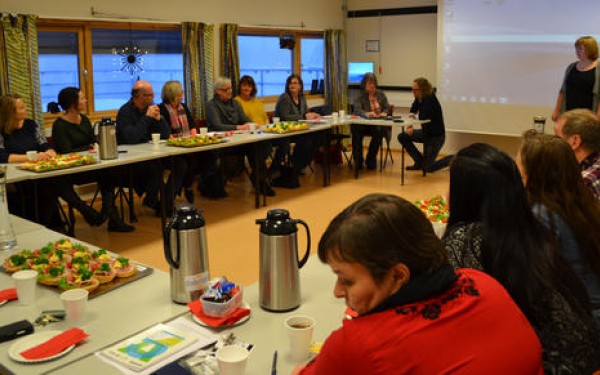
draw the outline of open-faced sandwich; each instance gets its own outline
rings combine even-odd
[[[115,271],[108,262],[103,263],[99,263],[93,272],[93,276],[101,283],[99,284],[104,284],[109,282],[113,280],[116,276],[116,272]]]
[[[80,267],[78,268],[74,268],[68,276],[62,277],[58,284],[58,287],[63,290],[78,288],[82,288],[90,292],[94,290],[98,287],[100,283],[98,279],[93,276],[93,272],[86,267]]]
[[[120,257],[114,262],[113,266],[117,277],[124,278],[132,276],[136,274],[136,268],[134,264],[130,262],[128,258]]]
[[[38,275],[37,280],[40,284],[51,286],[57,286],[63,277],[67,277],[67,271],[64,265],[58,264],[54,266],[49,265],[41,272],[38,271]]]

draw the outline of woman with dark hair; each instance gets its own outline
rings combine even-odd
[[[28,160],[26,153],[30,151],[37,151],[36,160],[50,159],[56,156],[56,152],[48,142],[41,129],[33,120],[27,118],[27,108],[21,97],[13,94],[0,96],[0,163],[21,163]],[[41,180],[38,187],[39,222],[46,226],[55,226],[56,222],[56,198],[60,197],[80,212],[84,218],[90,225],[97,226],[102,224],[104,220],[102,215],[84,202],[75,192],[71,184],[61,177]],[[35,216],[25,212],[19,212],[23,216],[35,220]],[[29,190],[29,186],[24,183],[20,183],[24,190]]]
[[[565,72],[563,80],[552,116],[553,121],[558,121],[560,114],[569,110],[581,108],[585,108],[591,110],[598,115],[600,115],[600,106],[598,105],[600,101],[600,70],[598,66],[599,51],[597,42],[595,38],[591,36],[582,36],[577,39],[574,44],[576,54],[578,61],[569,64]]]
[[[238,88],[238,95],[234,98],[240,105],[245,114],[257,125],[260,126],[267,124],[269,120],[262,101],[256,98],[257,90],[254,79],[250,75],[245,75],[240,78]]]
[[[366,73],[363,78],[360,85],[361,91],[359,95],[354,102],[353,107],[353,114],[363,117],[370,118],[386,117],[390,114],[390,106],[384,92],[378,89],[376,76],[372,73]],[[359,125],[351,124],[352,140],[352,147],[357,168],[362,168],[363,162],[363,157],[362,153],[363,145],[363,137],[366,135],[371,136],[366,159],[366,168],[372,170],[376,169],[377,160],[377,155],[383,136],[384,127],[365,125]]]
[[[590,299],[597,326],[600,330],[600,203],[592,196],[580,177],[580,169],[574,154],[568,144],[559,137],[539,133],[532,130],[524,133],[524,139],[516,159],[533,211],[546,228],[553,233],[561,248],[563,254],[586,288]]]
[[[345,299],[346,305],[358,315],[355,319],[344,321],[342,327],[331,334],[316,359],[296,372],[303,374],[439,374],[443,373],[474,374],[542,374],[540,343],[529,323],[501,285],[483,272],[467,269],[454,271],[447,261],[447,255],[431,224],[417,207],[404,199],[391,195],[371,194],[357,201],[337,215],[329,225],[319,243],[318,254],[321,261],[328,264],[337,278],[334,289],[335,297]]]
[[[398,135],[398,141],[402,144],[413,160],[415,164],[406,167],[406,170],[420,170],[424,168],[428,172],[433,172],[448,166],[451,157],[446,157],[438,161],[436,161],[438,155],[445,142],[445,128],[442,110],[441,106],[436,96],[432,85],[425,77],[419,77],[414,80],[412,84],[412,91],[414,96],[414,100],[411,106],[410,112],[420,120],[429,120],[429,122],[422,124],[422,129],[415,129],[411,126],[407,127],[406,131]],[[422,154],[413,143],[423,143],[424,152]]]
[[[295,143],[294,151],[291,159],[292,167],[282,167],[281,172],[281,176],[273,180],[273,185],[286,188],[296,188],[300,186],[299,181],[299,177],[303,169],[309,165],[319,145],[319,136],[314,134],[306,134],[306,135],[290,137],[281,140],[278,151],[280,155],[286,152],[289,148],[289,143]],[[274,116],[279,117],[281,121],[288,121],[311,120],[317,119],[321,116],[314,112],[309,112],[306,100],[304,96],[302,78],[297,74],[292,74],[286,79],[285,92],[280,95],[276,103]],[[283,157],[276,155],[275,160],[283,160]]]
[[[450,167],[450,190],[449,197],[450,213],[447,230],[443,238],[450,262],[456,268],[468,267],[481,270],[491,275],[503,285],[527,317],[539,336],[543,349],[544,366],[549,374],[589,374],[600,368],[600,339],[590,312],[589,301],[584,288],[560,252],[550,235],[536,219],[529,206],[519,172],[515,163],[508,155],[486,144],[478,143],[462,149],[455,157]]]
[[[55,121],[52,127],[52,136],[56,145],[57,153],[68,153],[86,151],[92,147],[96,140],[89,118],[81,112],[85,110],[87,101],[85,95],[79,88],[67,87],[60,91],[58,97],[59,104],[64,111]],[[72,182],[81,183],[97,182],[102,195],[102,214],[109,219],[107,230],[117,232],[133,232],[134,227],[123,222],[115,207],[114,176],[110,170],[102,170],[91,173],[69,176]]]

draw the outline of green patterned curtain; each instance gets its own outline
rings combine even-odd
[[[0,30],[2,35],[0,42],[0,67],[1,71],[0,88],[0,93],[14,93],[22,96],[28,108],[29,116],[39,124],[43,124],[40,84],[40,76],[38,62],[38,44],[36,23],[37,15],[11,15],[1,14]]]
[[[326,104],[334,111],[344,110],[349,113],[347,93],[347,60],[345,34],[343,30],[326,30],[324,35],[325,43],[325,68],[324,77],[325,89],[324,91]],[[350,134],[349,126],[345,125],[343,131],[344,134]]]
[[[237,24],[223,24],[220,29],[221,33],[220,37],[221,69],[221,75],[231,79],[234,96],[236,95],[240,76],[240,68],[238,42],[238,32],[239,28]]]
[[[214,78],[213,74],[214,70],[214,26],[195,22],[184,22],[182,25],[182,36],[184,67],[184,85],[186,102],[194,118],[201,119],[205,119],[206,115],[206,103],[211,97]]]

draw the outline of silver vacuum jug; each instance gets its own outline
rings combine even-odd
[[[310,234],[308,226],[304,221],[297,219],[290,219],[288,210],[280,209],[269,210],[266,219],[258,219],[255,223],[260,225],[259,255],[259,304],[265,310],[281,312],[292,310],[300,306],[301,301],[299,271],[306,263],[310,254]],[[297,239],[297,223],[305,227],[307,236],[307,248],[303,258],[299,259]]]
[[[200,298],[209,285],[209,269],[207,243],[205,231],[205,221],[203,215],[197,211],[195,207],[190,205],[183,205],[177,208],[170,221],[164,228],[164,251],[165,257],[170,266],[170,283],[171,297],[174,302],[185,304]]]
[[[98,125],[98,130],[99,156],[101,160],[107,160],[114,159],[118,158],[118,153],[116,133],[116,126],[115,122],[108,117],[104,117]]]

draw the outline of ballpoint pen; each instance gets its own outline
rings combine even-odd
[[[275,351],[273,356],[273,360],[272,365],[271,375],[276,375],[277,373],[277,361],[278,353],[279,352]]]

